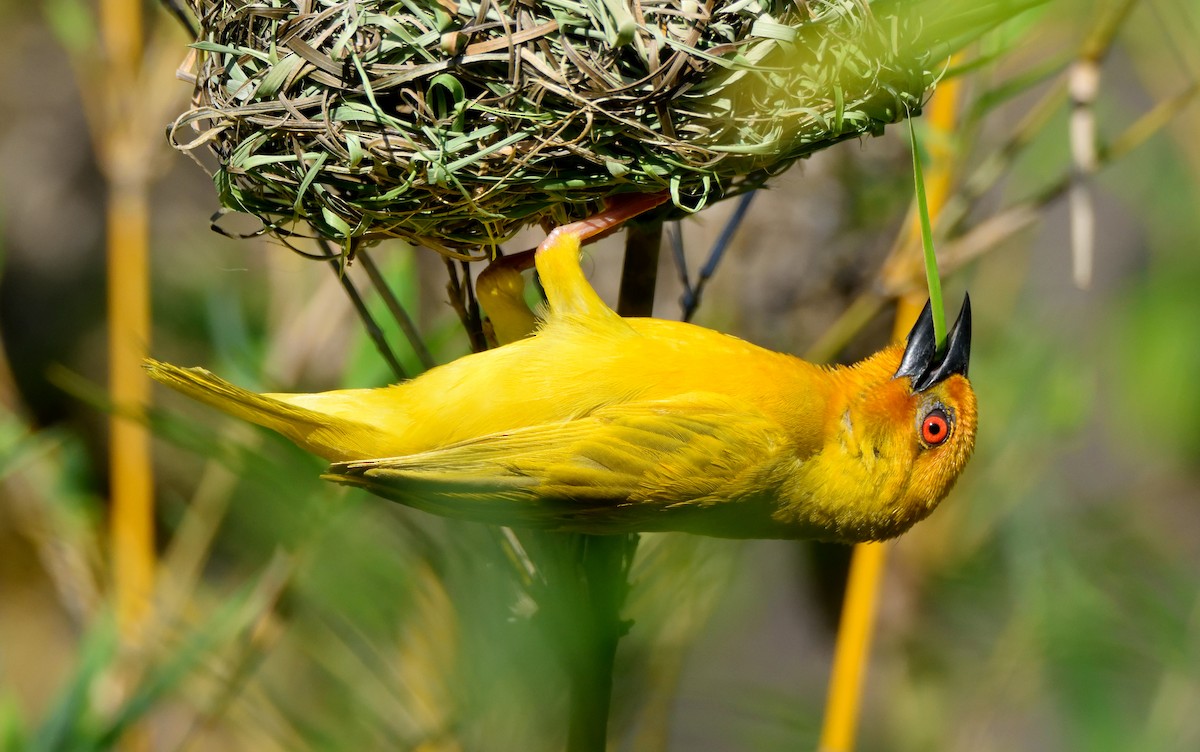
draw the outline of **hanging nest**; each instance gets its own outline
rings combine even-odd
[[[274,234],[314,234],[344,243],[401,237],[455,256],[486,251],[532,222],[566,222],[595,211],[614,193],[671,191],[675,211],[699,209],[712,201],[752,189],[797,159],[847,138],[879,133],[884,126],[917,111],[948,53],[947,1],[921,2],[653,0],[459,1],[190,0],[201,30],[194,62],[196,88],[193,106],[176,120],[170,134],[178,149],[210,148],[219,163],[213,176],[223,207],[258,216]],[[967,2],[970,19],[953,30],[959,35],[991,17]]]

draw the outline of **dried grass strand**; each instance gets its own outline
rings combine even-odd
[[[764,0],[696,4],[665,0],[618,3],[555,2],[512,6],[490,2],[320,2],[190,0],[202,33],[195,45],[195,102],[170,127],[171,142],[180,150],[209,149],[218,159],[213,179],[224,207],[258,216],[272,233],[313,235],[350,245],[398,236],[460,259],[478,259],[529,223],[562,223],[592,213],[616,193],[671,190],[676,207],[696,207],[758,187],[788,164],[838,140],[874,133],[919,107],[937,67],[919,42],[923,33],[916,3],[787,2]]]

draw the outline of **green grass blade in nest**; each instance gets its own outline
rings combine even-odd
[[[244,6],[234,0],[196,0],[202,26],[195,107],[176,122],[212,135],[178,148],[211,147],[219,162],[220,200],[228,207],[256,214],[273,229],[304,221],[320,236],[369,242],[397,236],[466,258],[510,237],[529,222],[574,220],[595,211],[613,194],[671,189],[678,212],[756,188],[795,160],[843,140],[881,132],[884,126],[916,112],[950,48],[1015,14],[1032,3],[967,3],[963,0],[787,3],[758,0],[713,3],[702,11],[682,2],[537,3],[518,7],[461,3],[456,14],[429,0],[339,2],[304,14],[296,6]]]

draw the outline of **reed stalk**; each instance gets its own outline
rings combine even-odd
[[[144,41],[142,4],[136,0],[105,0],[100,3],[100,33],[103,45],[102,97],[96,137],[108,190],[106,215],[109,385],[112,402],[122,408],[110,417],[110,548],[113,590],[118,626],[124,645],[136,645],[146,622],[154,580],[155,562],[153,481],[149,432],[138,418],[149,404],[149,384],[140,365],[150,341],[149,215],[147,151],[141,140],[143,130],[136,125],[139,109],[137,102]]]
[[[873,637],[878,602],[886,567],[888,544],[878,542],[858,544],[854,547],[827,695],[827,702],[819,746],[820,752],[849,752],[854,749],[862,699],[862,693]],[[940,86],[928,109],[930,167],[925,180],[920,177],[919,158],[914,154],[919,203],[924,192],[925,210],[915,209],[907,226],[908,236],[905,240],[910,255],[919,255],[923,247],[928,247],[925,267],[930,287],[936,287],[936,268],[932,266],[931,226],[947,200],[956,170],[954,153],[949,147],[961,104],[961,81],[952,78]],[[924,303],[924,292],[919,285],[913,285],[913,291],[899,298],[893,329],[893,340],[902,340],[915,321]],[[941,316],[941,311],[935,311],[935,318]]]

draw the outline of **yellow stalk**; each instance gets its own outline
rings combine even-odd
[[[872,641],[878,598],[886,565],[888,546],[883,543],[867,543],[854,546],[827,694],[827,702],[819,747],[822,752],[849,752],[854,749],[864,678]],[[961,94],[959,79],[952,79],[941,84],[927,111],[931,135],[928,146],[930,165],[926,175],[926,193],[930,222],[934,222],[948,198],[954,175],[954,156],[949,145],[957,120]],[[911,328],[925,302],[924,286],[919,284],[921,265],[915,262],[910,266],[916,273],[911,292],[899,298],[892,338],[900,341]],[[921,250],[920,227],[914,209],[909,219],[903,254],[919,260]]]
[[[845,599],[838,634],[828,691],[828,697],[819,749],[823,752],[846,752],[853,749],[859,709],[862,681],[872,639],[878,591],[886,558],[886,544],[878,543],[857,544],[853,549]]]
[[[106,214],[109,392],[115,410],[109,419],[110,455],[109,551],[112,595],[121,643],[125,650],[136,650],[145,636],[155,578],[154,494],[150,437],[142,419],[150,398],[150,384],[141,368],[151,337],[149,262],[149,186],[153,151],[146,125],[150,100],[141,80],[144,52],[143,5],[139,0],[99,0],[100,58],[94,66],[93,91],[87,92],[89,70],[80,70],[86,94],[91,94],[95,144],[106,181],[107,195]],[[144,749],[145,738],[133,728],[122,741],[122,749]]]
[[[149,383],[140,367],[150,338],[148,259],[148,210],[145,186],[110,185],[107,213],[109,328],[109,380],[111,399],[123,409],[110,417],[110,490],[111,496],[110,539],[113,586],[118,621],[124,643],[136,643],[147,614],[154,577],[153,485],[149,436],[143,424],[134,419],[149,402]]]
[[[143,4],[138,0],[103,0],[99,3],[101,34],[107,65],[106,73],[111,84],[133,83],[142,58],[143,44]]]
[[[146,635],[156,568],[153,482],[150,437],[141,418],[149,403],[149,383],[140,366],[149,346],[151,330],[149,268],[149,192],[151,148],[147,139],[145,91],[140,81],[144,51],[143,4],[138,0],[99,0],[99,32],[102,46],[94,113],[94,137],[108,188],[106,213],[109,391],[115,410],[109,420],[110,446],[110,503],[109,540],[112,594],[122,649],[135,653]],[[125,752],[140,752],[150,747],[146,729],[135,725],[125,730],[118,747]],[[117,676],[116,696],[126,695],[129,676]]]

